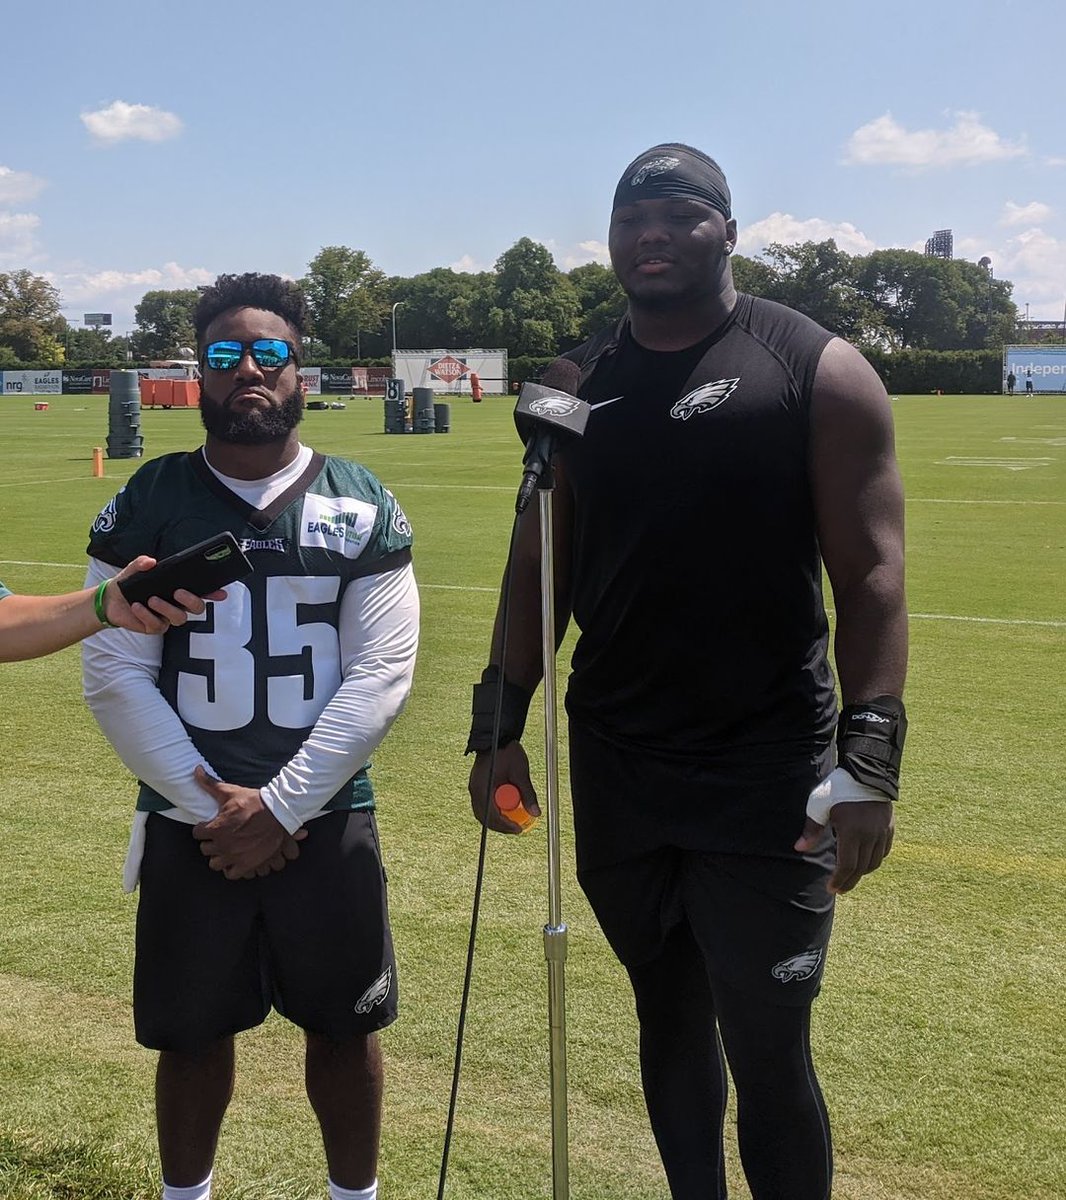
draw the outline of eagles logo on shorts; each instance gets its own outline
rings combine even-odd
[[[823,955],[823,949],[819,948],[805,951],[779,962],[773,967],[771,972],[774,978],[783,983],[809,979],[815,972],[821,963]]]
[[[374,1006],[381,1003],[388,996],[392,982],[392,970],[391,966],[373,982],[356,1003],[354,1007],[356,1012],[362,1014],[368,1013]]]

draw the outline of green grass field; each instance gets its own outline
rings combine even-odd
[[[896,848],[885,867],[842,901],[824,992],[815,1009],[815,1050],[835,1127],[838,1200],[1052,1200],[1066,1195],[1066,1024],[1063,1019],[1066,742],[1066,399],[900,397],[894,405],[907,497],[912,660],[907,696],[911,723]],[[150,1200],[157,1188],[151,1092],[153,1056],[133,1043],[129,1001],[134,907],[118,886],[134,787],[81,702],[78,654],[74,648],[42,661],[0,667],[4,751],[0,772],[0,1196],[10,1200]],[[484,661],[521,458],[506,399],[452,400],[450,435],[386,437],[379,399],[306,415],[303,438],[320,449],[362,459],[397,493],[414,525],[425,634],[411,703],[374,762],[400,969],[402,1018],[383,1035],[388,1072],[381,1168],[382,1200],[435,1198],[479,836],[465,794],[469,686]],[[545,969],[541,931],[546,915],[545,822],[522,839],[492,839],[447,1196],[459,1200],[536,1200],[552,1195]],[[571,1195],[577,1200],[663,1200],[668,1193],[642,1107],[629,991],[573,880],[568,814],[564,812],[564,915],[570,928],[567,992]],[[88,524],[139,462],[107,460],[104,480],[91,477],[91,450],[107,437],[106,397],[51,397],[44,413],[23,396],[0,398],[0,578],[16,591],[57,592],[81,586]],[[303,1097],[300,1034],[276,1017],[240,1040],[237,1093],[225,1126],[215,1175],[217,1200],[325,1197],[325,1171],[316,1127]],[[200,442],[195,412],[144,412],[146,455],[153,456]],[[748,1196],[732,1152],[732,1196]]]

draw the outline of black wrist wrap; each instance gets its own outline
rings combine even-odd
[[[860,783],[880,790],[894,801],[898,799],[899,772],[907,725],[904,706],[901,699],[883,694],[863,703],[844,706],[838,722],[837,733],[838,765],[843,767]]]
[[[499,667],[490,666],[483,671],[481,682],[473,686],[472,723],[465,754],[491,750],[497,694],[501,686]],[[501,712],[497,747],[503,746],[522,737],[532,695],[520,687],[502,680]]]

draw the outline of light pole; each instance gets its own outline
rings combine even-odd
[[[987,302],[987,321],[988,333],[991,334],[992,318],[993,282],[994,276],[992,260],[988,256],[984,256],[979,261],[979,265],[986,270],[988,277]]]
[[[402,305],[403,301],[398,301],[393,304],[391,308],[392,340],[392,352],[394,361],[397,347],[396,326],[396,309]]]

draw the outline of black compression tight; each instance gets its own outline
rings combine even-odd
[[[674,1200],[723,1200],[727,1196],[721,1138],[727,1088],[722,1046],[737,1090],[739,1148],[753,1200],[828,1200],[831,1183],[831,1147],[827,1113],[811,1060],[809,1041],[809,1008],[772,1005],[708,981],[702,955],[686,926],[674,932],[656,961],[630,970],[640,1025],[640,1055],[642,1079],[649,1116]]]

